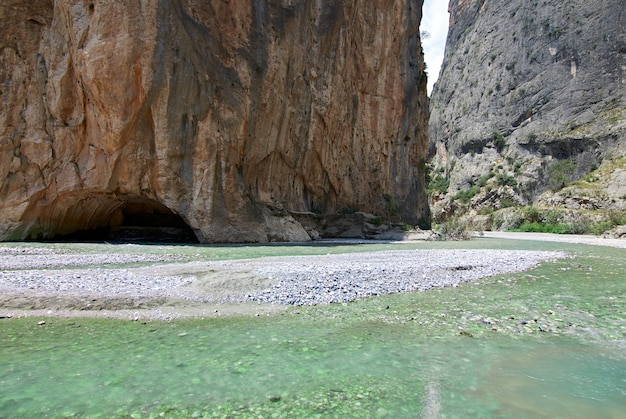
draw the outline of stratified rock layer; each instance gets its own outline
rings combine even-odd
[[[432,94],[430,127],[435,183],[433,215],[441,220],[457,212],[491,210],[507,206],[533,203],[547,189],[558,189],[567,183],[585,176],[610,159],[614,160],[626,152],[626,3],[622,0],[604,0],[596,1],[450,0],[449,7],[451,24],[442,71]],[[599,187],[593,186],[602,197],[599,208],[626,209],[626,190]],[[615,184],[621,175],[615,172],[602,179],[608,184]]]
[[[275,240],[305,240],[310,237],[291,214],[296,213],[330,214],[359,210],[411,224],[428,224],[429,212],[424,187],[424,171],[427,146],[428,103],[419,34],[422,1],[318,0],[164,0],[85,1],[81,0],[7,0],[0,7],[0,240],[36,239],[121,225],[129,215],[180,216],[202,242],[259,242]]]

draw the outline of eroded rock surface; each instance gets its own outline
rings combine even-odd
[[[466,211],[473,215],[509,206],[541,203],[540,196],[548,189],[557,191],[572,181],[583,178],[600,168],[599,181],[586,181],[585,188],[574,193],[583,199],[591,194],[599,198],[598,209],[625,210],[626,196],[619,186],[620,174],[606,173],[624,168],[621,158],[626,152],[626,3],[622,0],[581,1],[451,0],[449,6],[451,23],[442,70],[432,95],[430,129],[434,171],[432,176],[438,180],[432,207],[434,217],[441,220]],[[568,196],[556,199],[564,202]]]
[[[0,8],[0,240],[45,239],[82,230],[105,229],[121,225],[141,207],[148,216],[179,216],[202,242],[259,242],[275,240],[309,240],[309,235],[291,213],[335,214],[338,210],[362,211],[409,224],[428,224],[429,214],[424,185],[428,108],[419,33],[422,1],[314,0],[165,0],[86,1],[82,0],[6,0]]]

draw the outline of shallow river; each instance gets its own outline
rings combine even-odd
[[[562,250],[570,251],[575,258],[547,263],[533,271],[486,279],[476,283],[426,292],[372,298],[355,303],[292,309],[270,315],[150,322],[97,319],[0,319],[0,418],[64,417],[175,417],[317,417],[462,418],[473,417],[516,418],[626,418],[626,251],[588,246],[480,239],[451,246]]]

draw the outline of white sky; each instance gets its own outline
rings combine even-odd
[[[448,0],[424,0],[423,15],[420,30],[428,32],[431,38],[422,39],[422,43],[427,66],[428,80],[428,93],[430,94],[438,76],[443,59],[446,39],[448,30],[449,16],[447,11],[448,7]]]

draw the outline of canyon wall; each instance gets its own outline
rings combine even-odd
[[[424,179],[427,150],[428,101],[419,32],[422,0],[122,0],[118,1],[96,0],[5,0],[0,8],[0,240],[46,239],[85,230],[115,227],[127,218],[148,215],[178,216],[190,227],[200,242],[259,242],[281,240],[309,240],[309,235],[296,219],[298,215],[316,216],[364,211],[398,223],[429,225],[429,214]]]
[[[533,204],[585,210],[626,210],[626,8],[624,0],[581,1],[451,0],[449,4],[450,24],[443,67],[431,98],[430,142],[432,203],[433,216],[439,221],[461,214],[469,214],[472,219],[506,207]],[[567,186],[578,180],[577,189]]]

